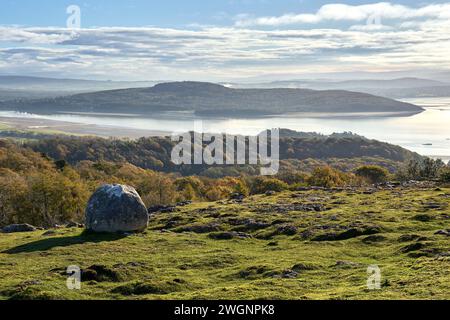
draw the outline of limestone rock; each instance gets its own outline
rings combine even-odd
[[[104,185],[98,189],[91,197],[88,203],[86,211],[86,229],[90,231],[111,233],[118,232],[137,232],[145,230],[148,225],[148,214],[147,209],[139,195],[133,187],[122,185]]]

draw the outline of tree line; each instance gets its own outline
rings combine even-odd
[[[27,143],[26,146],[31,148],[35,151],[43,153],[54,159],[63,159],[73,165],[81,161],[105,161],[118,163],[127,162],[141,168],[170,173],[179,173],[183,175],[200,175],[215,178],[229,176],[238,176],[242,174],[259,174],[257,166],[247,165],[234,166],[220,165],[211,166],[205,165],[175,165],[171,160],[171,152],[176,143],[168,137],[148,137],[135,140],[111,139],[88,137],[55,137],[50,139],[41,139]],[[280,141],[280,159],[282,163],[282,168],[311,171],[318,165],[329,165],[344,171],[350,171],[363,164],[373,164],[387,167],[392,172],[399,168],[401,163],[411,160],[421,160],[420,156],[403,148],[374,140],[370,140],[359,136],[346,135],[318,136],[314,135],[309,137],[281,136]]]

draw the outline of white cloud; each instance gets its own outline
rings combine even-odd
[[[277,26],[297,24],[307,24],[331,21],[364,21],[376,17],[383,19],[398,19],[402,20],[422,18],[432,18],[445,19],[450,18],[450,3],[424,6],[419,8],[413,8],[401,5],[394,4],[387,2],[381,2],[377,3],[362,5],[332,4],[323,5],[315,14],[289,14],[278,16],[253,18],[240,16],[236,18],[236,26],[240,27],[257,26]]]
[[[381,24],[367,24],[363,25],[354,25],[349,28],[349,30],[354,31],[383,31],[394,30],[394,28],[392,27]]]

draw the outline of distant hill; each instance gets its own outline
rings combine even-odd
[[[25,99],[48,98],[73,94],[106,90],[123,89],[128,88],[147,87],[155,85],[158,82],[152,81],[102,81],[75,79],[63,79],[39,77],[21,76],[0,76],[0,101],[4,101],[18,99]]]
[[[395,89],[395,88],[380,90],[371,90],[371,93],[381,95],[395,99],[410,98],[415,98],[438,97],[450,97],[450,85],[445,86],[439,85],[441,86],[436,86],[415,88],[411,88]]]
[[[420,107],[410,104],[362,93],[337,90],[320,91],[307,89],[235,89],[216,84],[197,82],[173,82],[160,84],[147,88],[139,88],[103,91],[90,93],[79,94],[63,97],[39,99],[28,101],[23,100],[0,103],[0,109],[39,113],[72,112],[125,113],[148,115],[169,111],[186,111],[205,116],[231,116],[236,117],[276,115],[295,112],[332,113],[377,113],[402,112],[413,114],[423,111]]]
[[[403,78],[380,80],[382,79],[371,79],[349,80],[342,81],[320,80],[300,80],[276,81],[264,83],[242,84],[231,84],[232,87],[241,88],[300,88],[322,90],[328,89],[347,90],[355,90],[355,88],[376,88],[380,89],[387,88],[391,89],[394,88],[417,88],[421,87],[444,86],[450,85],[449,83],[427,79],[415,78],[411,77],[409,78]]]
[[[347,90],[365,93],[380,96],[396,99],[403,98],[426,97],[443,97],[450,96],[450,83],[427,79],[413,78],[397,78],[399,79],[377,80],[363,80],[332,81],[322,80],[305,80],[277,81],[265,83],[241,84],[229,84],[232,88],[296,88],[320,90]]]
[[[335,88],[344,88],[344,87],[348,89],[353,88],[377,88],[381,89],[388,88],[414,88],[434,86],[444,86],[449,84],[438,81],[426,79],[414,78],[398,78],[400,79],[382,80],[355,80],[343,81],[336,84]]]
[[[51,98],[70,95],[76,93],[82,93],[83,91],[77,92],[79,91],[40,91],[30,90],[4,89],[0,89],[0,102],[10,101],[17,100],[25,100],[36,99]]]
[[[148,87],[154,85],[159,82],[153,81],[105,81],[95,80],[73,79],[64,79],[40,77],[20,76],[0,76],[0,89],[21,90],[50,91],[73,91],[90,90],[88,91],[126,88],[143,87]]]

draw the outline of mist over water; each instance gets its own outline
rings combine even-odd
[[[249,135],[255,135],[267,128],[286,128],[298,131],[315,132],[326,134],[349,131],[369,138],[396,144],[423,155],[438,156],[446,160],[450,160],[450,97],[444,98],[434,98],[406,99],[405,101],[424,107],[426,111],[412,116],[384,117],[358,116],[327,115],[299,114],[251,119],[203,118],[203,132],[225,133]],[[24,117],[63,121],[86,124],[159,131],[174,132],[182,132],[194,130],[194,121],[200,119],[190,113],[167,113],[154,118],[143,117],[134,115],[126,115],[88,114],[87,113],[42,115],[28,114],[6,111],[0,113],[4,117]]]

